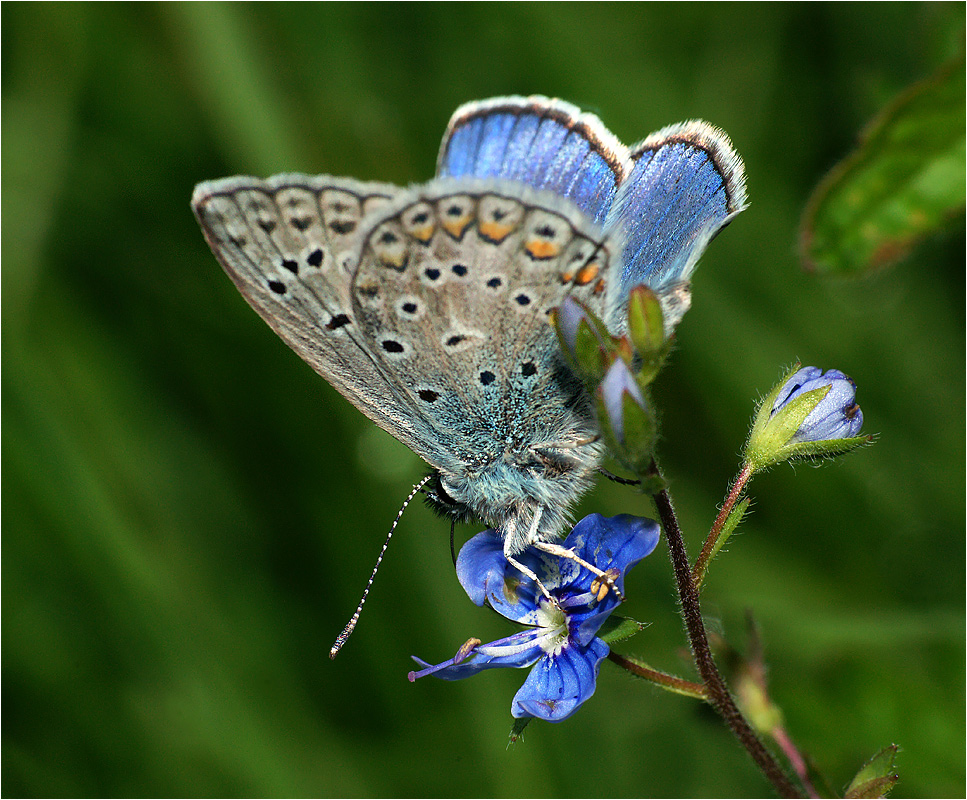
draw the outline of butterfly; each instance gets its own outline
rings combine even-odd
[[[594,116],[560,100],[536,97],[503,97],[461,105],[447,125],[433,181],[409,188],[339,177],[286,174],[265,179],[234,177],[198,184],[192,206],[212,251],[247,301],[290,347],[365,415],[421,456],[433,469],[426,493],[440,510],[458,519],[479,518],[500,533],[508,560],[531,545],[546,546],[562,535],[570,507],[592,484],[603,455],[591,402],[563,359],[549,316],[568,295],[582,302],[620,335],[630,287],[646,283],[660,298],[671,331],[690,305],[689,281],[705,245],[746,205],[743,164],[725,133],[702,121],[691,121],[664,128],[627,148]]]

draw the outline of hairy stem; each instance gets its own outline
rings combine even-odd
[[[724,525],[731,511],[741,496],[746,484],[752,475],[752,467],[746,463],[731,485],[729,493],[715,520],[691,572],[693,582],[697,587],[701,585],[706,569]]]
[[[706,685],[685,680],[651,668],[631,658],[626,657],[611,651],[608,656],[609,660],[638,677],[645,679],[671,692],[697,699],[707,700]]]
[[[677,583],[682,612],[695,664],[704,682],[708,701],[722,717],[780,796],[790,798],[802,797],[772,755],[764,746],[737,707],[713,659],[701,614],[698,591],[693,580],[680,528],[667,489],[653,495],[666,536]]]

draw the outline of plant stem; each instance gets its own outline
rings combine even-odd
[[[718,515],[715,520],[691,572],[693,584],[700,587],[709,562],[722,529],[731,511],[741,496],[745,486],[752,475],[752,466],[747,461],[732,483],[729,493]]]
[[[685,680],[651,668],[634,660],[611,651],[608,656],[609,660],[638,677],[645,679],[671,692],[701,700],[707,700],[706,685]]]
[[[713,660],[702,618],[697,588],[693,580],[680,528],[667,490],[661,490],[654,497],[665,533],[676,578],[683,617],[696,666],[705,684],[708,701],[722,717],[781,797],[791,798],[803,797],[756,735],[737,707]]]
[[[812,785],[808,777],[809,769],[804,759],[782,726],[777,726],[769,733],[787,756],[804,787],[809,798],[819,798],[820,796]]]

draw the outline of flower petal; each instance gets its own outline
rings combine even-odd
[[[601,661],[609,654],[609,647],[602,639],[593,638],[587,647],[568,645],[555,656],[548,655],[536,664],[515,697],[512,706],[512,713],[515,718],[536,717],[552,722],[559,722],[573,714],[582,703],[592,696],[596,687],[596,679]]]
[[[660,538],[659,523],[649,519],[624,514],[609,518],[592,513],[577,524],[563,545],[575,549],[575,554],[604,571],[611,570],[618,572],[615,583],[620,592],[624,592],[624,574],[654,550]],[[581,646],[587,645],[619,602],[614,592],[608,592],[601,601],[582,610],[569,607],[569,627],[573,639]],[[569,592],[586,592],[597,577],[583,569],[569,588]]]
[[[650,519],[624,514],[608,518],[598,514],[591,514],[576,524],[564,543],[567,548],[575,548],[576,554],[603,570],[614,569],[620,573],[619,580],[623,580],[624,574],[655,549],[660,537],[660,529],[658,523]],[[589,586],[594,577],[584,570],[578,580],[582,582],[587,581]]]
[[[456,565],[458,579],[472,601],[479,606],[488,600],[492,607],[505,617],[521,624],[539,625],[538,605],[542,595],[536,585],[508,563],[503,552],[503,540],[494,530],[487,530],[474,536],[461,548]],[[541,555],[529,551],[517,557],[520,561],[543,577],[551,570],[541,559]]]
[[[507,567],[507,563],[503,553],[503,539],[491,528],[474,536],[463,545],[457,559],[456,570],[459,581],[474,604],[482,606],[486,599],[489,587],[503,581],[503,575]]]
[[[831,369],[823,373],[820,368],[808,366],[800,369],[789,378],[780,390],[772,407],[771,416],[775,416],[779,411],[806,393],[827,386],[831,388],[809,413],[791,439],[789,443],[826,441],[857,436],[862,426],[862,412],[855,402],[856,386],[852,380],[840,370]]]
[[[788,378],[778,393],[772,407],[771,412],[773,416],[792,399],[807,390],[822,384],[814,384],[823,374],[821,369],[813,366],[807,366],[800,369]]]
[[[444,680],[458,680],[472,676],[486,669],[502,667],[521,668],[532,665],[544,655],[540,642],[542,632],[538,629],[530,629],[488,644],[475,646],[468,655],[459,660],[460,650],[456,657],[436,665],[432,665],[414,656],[413,661],[425,668],[408,674],[410,682],[429,675]]]

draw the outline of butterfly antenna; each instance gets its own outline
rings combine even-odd
[[[330,659],[334,659],[352,633],[360,617],[363,606],[369,593],[382,560],[397,526],[406,508],[416,495],[433,476],[432,474],[425,477],[415,485],[400,509],[390,529],[382,547],[358,605],[349,622],[335,641],[330,650]]]

